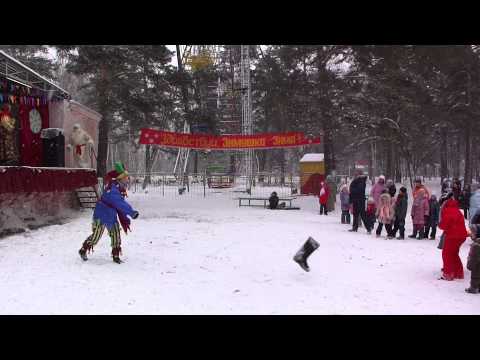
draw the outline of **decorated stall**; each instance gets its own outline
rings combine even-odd
[[[64,213],[66,209],[75,209],[79,204],[76,194],[76,190],[87,187],[94,188],[97,183],[95,151],[100,115],[92,110],[72,100],[68,92],[4,52],[0,50],[0,236],[6,233],[22,231],[27,227],[39,226],[53,221]]]
[[[324,153],[308,153],[303,156],[300,161],[300,172],[301,190],[301,194],[310,194],[319,195],[320,191],[320,182],[325,179],[325,174]]]

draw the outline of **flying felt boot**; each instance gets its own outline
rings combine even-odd
[[[295,255],[292,259],[299,264],[302,269],[308,272],[310,271],[310,269],[307,263],[307,261],[308,257],[321,245],[311,237],[310,236],[307,240]]]

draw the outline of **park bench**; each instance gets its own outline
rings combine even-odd
[[[240,197],[238,198],[239,202],[239,207],[244,206],[261,206],[265,208],[269,207],[269,198],[265,197]],[[279,202],[283,202],[287,203],[288,201],[288,205],[287,209],[292,207],[292,201],[296,199],[296,197],[286,197],[284,198],[279,198]],[[246,205],[245,202],[249,202]],[[262,204],[257,204],[260,203]]]

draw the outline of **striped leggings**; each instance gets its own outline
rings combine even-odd
[[[86,241],[90,248],[92,248],[98,243],[104,232],[106,226],[97,220],[92,223],[92,235],[89,236]],[[109,231],[109,235],[111,239],[111,245],[112,249],[121,247],[120,225],[117,222]]]

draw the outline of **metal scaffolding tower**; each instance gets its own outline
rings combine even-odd
[[[253,132],[252,111],[251,94],[250,71],[250,66],[249,45],[241,45],[241,80],[242,102],[242,135],[251,135]],[[244,162],[245,166],[244,170],[246,179],[246,190],[250,195],[253,181],[253,149],[249,149],[244,151]]]
[[[217,80],[208,85],[207,106],[216,109],[218,116],[217,130],[219,134],[226,135],[238,134],[249,135],[253,133],[250,72],[250,62],[249,45],[231,46],[226,49],[224,46],[210,45],[186,45],[182,55],[182,71],[195,71],[203,66],[214,65],[218,74]],[[241,168],[246,179],[246,191],[250,194],[253,183],[253,168],[254,150],[246,150],[238,153],[243,155]],[[190,151],[186,149],[179,149],[175,163],[174,170],[177,179],[185,179],[188,167],[188,162]],[[235,159],[236,150],[230,154],[230,164],[231,170],[236,171],[237,165]],[[185,119],[184,128],[184,133],[195,131]],[[240,49],[240,65],[238,61],[238,57],[233,54]]]

